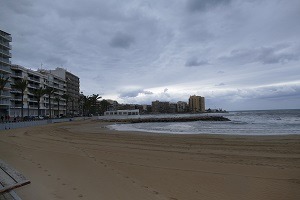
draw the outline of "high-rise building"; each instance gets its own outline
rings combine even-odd
[[[68,114],[70,114],[79,115],[80,111],[79,107],[80,91],[79,93],[80,87],[80,82],[79,77],[73,74],[65,69],[57,67],[55,70],[50,70],[51,73],[56,75],[66,80],[66,94],[70,96],[70,99],[67,106],[68,106]]]
[[[190,96],[189,101],[189,107],[190,111],[195,113],[196,112],[205,112],[205,98],[200,96],[192,95],[194,96]]]
[[[10,68],[11,60],[10,62],[11,54],[10,52],[11,48],[10,42],[12,42],[12,38],[10,34],[1,30],[0,31],[0,78],[5,81],[8,77],[8,81],[1,90],[0,93],[0,116],[5,116],[10,115],[10,88],[11,90],[10,82],[9,78],[11,73]]]

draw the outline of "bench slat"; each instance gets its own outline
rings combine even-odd
[[[30,183],[31,182],[27,179],[20,173],[14,169],[9,166],[1,160],[0,161],[0,194],[6,192],[10,191],[16,188],[26,185]]]

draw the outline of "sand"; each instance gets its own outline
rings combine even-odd
[[[82,199],[99,200],[217,200],[247,199],[264,200],[279,200],[300,199],[300,135],[288,136],[270,136],[258,137],[211,135],[168,135],[133,132],[123,132],[113,131],[105,128],[106,123],[94,121],[79,121],[75,122],[60,123],[43,126],[1,131],[0,136],[0,157],[19,171],[33,182],[29,185],[15,190],[24,200]]]

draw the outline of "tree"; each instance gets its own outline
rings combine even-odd
[[[43,95],[44,97],[46,90],[41,87],[38,89],[33,91],[34,96],[37,98],[38,110],[38,117],[40,117],[40,100]]]
[[[63,93],[62,98],[65,99],[66,103],[66,116],[68,112],[68,105],[70,97],[70,95],[68,94],[64,94]]]
[[[54,98],[56,99],[55,100],[58,104],[58,118],[60,116],[59,112],[60,114],[60,97],[58,96]]]
[[[110,105],[110,103],[106,100],[105,99],[101,101],[100,104],[101,111],[102,115],[106,110],[107,112],[107,110]]]
[[[45,90],[45,94],[47,94],[49,99],[48,104],[49,102],[49,117],[52,118],[51,107],[51,97],[56,91],[57,93],[57,89],[51,87],[47,87]]]
[[[5,78],[3,77],[5,76],[0,76],[0,96],[2,92],[3,91],[5,86],[9,80],[9,77]]]
[[[95,115],[96,114],[100,111],[98,106],[97,105],[98,100],[103,97],[99,96],[99,94],[94,94],[90,96],[89,95],[88,99],[90,107],[89,113],[90,111],[90,113]]]
[[[21,116],[23,120],[23,116],[24,102],[24,91],[26,90],[28,83],[26,80],[19,80],[15,82],[14,88],[19,91],[20,91],[22,96],[20,97],[22,98],[21,101],[22,101],[21,108]],[[28,105],[29,107],[29,102]]]

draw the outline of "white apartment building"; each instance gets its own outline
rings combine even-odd
[[[65,115],[66,109],[66,105],[65,100],[60,97],[66,92],[66,85],[65,80],[57,76],[52,74],[46,70],[40,70],[36,71],[17,65],[11,65],[11,82],[12,88],[10,92],[11,93],[10,104],[10,116],[13,117],[21,116],[22,97],[21,92],[13,88],[16,81],[21,80],[26,80],[28,84],[26,90],[24,91],[23,112],[23,116],[38,116],[38,102],[34,94],[34,91],[40,88],[44,89],[48,87],[52,87],[58,90],[51,97],[51,116],[56,116],[61,114]],[[48,95],[44,95],[40,100],[40,116],[50,116],[49,103],[49,99]],[[60,98],[59,103],[55,100],[56,96]]]
[[[5,79],[5,78],[10,77],[11,71],[10,72],[10,68],[11,60],[10,62],[11,54],[10,52],[11,48],[10,42],[12,41],[12,38],[10,34],[0,30],[0,76]],[[10,99],[10,80],[5,86],[1,92],[0,95],[0,116],[5,116],[10,114]]]

